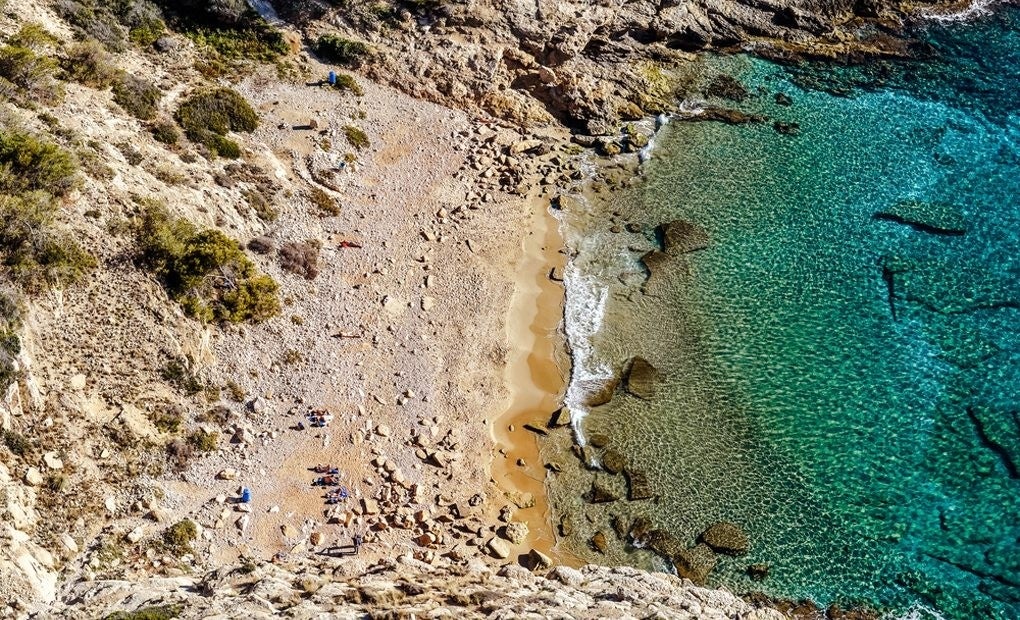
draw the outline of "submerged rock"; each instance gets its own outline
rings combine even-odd
[[[644,399],[648,399],[654,396],[657,384],[661,377],[661,373],[649,362],[640,356],[634,356],[628,363],[624,372],[624,389],[631,395]]]
[[[657,226],[656,232],[661,241],[664,252],[671,256],[675,256],[705,249],[709,246],[710,239],[707,230],[697,224],[684,220],[677,220]]]
[[[590,541],[592,548],[601,554],[605,554],[608,549],[608,543],[606,535],[603,531],[599,530],[592,537]]]
[[[730,555],[744,555],[749,549],[749,542],[745,533],[739,526],[729,522],[722,521],[714,524],[699,535],[698,542],[709,546],[713,551]]]
[[[650,499],[654,497],[654,493],[645,473],[639,470],[628,469],[624,472],[628,483],[628,499],[634,501]]]
[[[688,579],[698,585],[704,584],[711,571],[715,568],[717,561],[716,555],[708,545],[699,544],[694,547],[677,552],[672,558],[678,576]]]
[[[746,572],[751,579],[757,581],[762,581],[767,577],[770,569],[769,565],[764,563],[755,563],[757,564],[752,564],[747,567]]]
[[[610,503],[618,500],[619,496],[611,490],[601,485],[597,482],[593,482],[590,493],[590,501],[593,503]]]
[[[582,388],[586,394],[583,404],[588,407],[595,407],[603,405],[611,401],[619,382],[618,376],[607,379],[595,379],[582,382]]]
[[[953,204],[937,201],[904,200],[874,214],[874,218],[904,224],[921,231],[934,234],[961,235],[967,233],[967,224],[960,208]]]
[[[622,472],[626,466],[626,457],[615,450],[609,449],[602,455],[601,462],[604,470],[614,475]]]

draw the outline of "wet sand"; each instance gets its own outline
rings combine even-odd
[[[535,433],[523,427],[528,422],[543,428],[561,404],[569,376],[569,357],[566,352],[562,330],[564,291],[562,284],[550,278],[553,267],[562,269],[567,258],[560,251],[563,245],[556,220],[549,211],[549,200],[537,197],[532,203],[532,215],[528,234],[523,240],[521,258],[514,277],[514,292],[507,318],[507,341],[510,347],[504,379],[510,394],[509,407],[493,421],[491,430],[494,447],[491,475],[493,480],[508,497],[529,493],[534,499],[534,507],[514,510],[513,520],[526,522],[530,533],[518,551],[526,554],[530,548],[538,549],[561,564],[582,565],[584,561],[557,548],[550,509],[545,490],[546,470],[540,457]],[[517,464],[523,458],[524,466]]]

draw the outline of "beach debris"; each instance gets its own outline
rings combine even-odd
[[[555,266],[550,269],[549,275],[549,279],[556,282],[564,282],[564,277],[563,268],[559,266]]]
[[[747,553],[749,549],[749,541],[743,530],[738,526],[730,522],[721,521],[712,525],[699,535],[698,542],[708,545],[714,552],[730,555],[742,555]]]

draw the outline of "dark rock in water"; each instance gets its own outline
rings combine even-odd
[[[632,522],[629,530],[629,534],[634,541],[641,543],[643,543],[645,538],[654,528],[652,522],[646,516],[638,516]]]
[[[757,564],[752,564],[747,567],[746,572],[751,579],[757,581],[762,581],[767,577],[770,569],[769,565],[764,563],[755,563]]]
[[[739,110],[716,107],[705,107],[701,113],[693,116],[686,117],[682,117],[682,120],[693,121],[703,121],[708,122],[715,121],[733,125],[748,124],[755,124],[764,122],[766,119],[763,115],[745,113]]]
[[[612,156],[618,155],[623,151],[621,144],[613,140],[600,140],[597,145],[597,150],[600,155],[611,157]]]
[[[708,248],[710,239],[708,232],[704,228],[686,220],[677,220],[662,224],[656,229],[657,237],[661,239],[663,251],[672,257]]]
[[[590,380],[582,382],[581,386],[586,394],[583,404],[588,407],[595,407],[603,405],[611,401],[619,382],[619,377],[612,377],[612,378],[601,380]]]
[[[774,130],[778,133],[786,135],[799,135],[800,131],[800,127],[799,123],[794,122],[776,121],[773,124]]]
[[[628,500],[635,501],[650,499],[654,497],[654,493],[645,473],[638,470],[628,469],[624,471],[628,484]]]
[[[644,399],[648,399],[654,396],[657,385],[661,378],[661,373],[650,363],[642,357],[635,356],[629,362],[624,372],[624,389],[632,395]]]
[[[790,106],[793,102],[792,98],[785,94],[781,92],[776,92],[774,99],[776,104],[783,106]]]
[[[619,498],[614,492],[593,481],[590,494],[590,501],[593,503],[610,503],[618,500]]]
[[[937,201],[930,202],[914,200],[905,200],[874,214],[875,219],[891,221],[910,226],[920,231],[934,234],[961,235],[967,233],[967,223],[959,207],[948,203]]]
[[[539,425],[532,423],[524,423],[523,428],[538,435],[544,436],[548,436],[548,430]]]
[[[640,224],[634,223],[628,223],[624,226],[626,230],[631,233],[641,233],[643,229]]]
[[[735,78],[729,75],[721,74],[714,78],[705,90],[707,96],[727,99],[732,101],[741,102],[747,99],[749,94],[746,88]]]
[[[566,407],[562,407],[553,413],[548,424],[549,428],[558,428],[566,426],[570,424],[571,415],[569,409]]]
[[[624,540],[631,528],[626,518],[616,513],[611,519],[610,523],[618,539]]]
[[[605,554],[608,549],[608,542],[605,533],[600,530],[593,535],[590,542],[593,549],[600,553]]]
[[[878,612],[864,607],[845,609],[837,604],[832,604],[827,608],[825,617],[829,620],[878,620],[881,616]]]
[[[582,202],[578,197],[564,194],[560,194],[552,202],[552,206],[557,209],[569,211],[578,211],[582,206]]]
[[[716,552],[731,555],[744,555],[749,549],[749,542],[746,535],[740,527],[730,522],[717,522],[700,534],[697,541],[707,545]]]
[[[670,268],[676,268],[676,261],[666,253],[657,251],[653,251],[644,255],[641,260],[648,271],[648,276],[644,283],[641,291],[648,295],[661,295],[670,277]]]
[[[621,473],[626,466],[626,458],[620,453],[609,448],[602,456],[601,461],[603,468],[607,472],[615,475]]]
[[[609,444],[610,440],[609,436],[601,433],[592,434],[589,438],[589,442],[592,447],[597,448],[604,448]]]
[[[560,517],[558,527],[560,536],[566,537],[570,536],[573,532],[573,528],[572,523],[569,517],[565,515]]]
[[[709,574],[715,567],[717,562],[716,556],[708,546],[703,544],[699,544],[694,547],[677,552],[672,558],[678,577],[689,579],[697,585],[703,585],[706,581]]]

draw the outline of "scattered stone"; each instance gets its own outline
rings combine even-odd
[[[590,493],[590,501],[593,503],[610,503],[618,500],[619,496],[612,491],[597,483],[597,481],[593,481]]]
[[[774,100],[777,105],[786,106],[790,106],[793,102],[792,98],[785,94],[781,92],[777,92],[774,97]]]
[[[39,469],[35,467],[29,467],[24,476],[24,483],[33,487],[43,485],[44,479]]]
[[[544,428],[536,424],[530,423],[524,423],[523,428],[527,430],[542,436],[548,436],[548,431]]]
[[[297,538],[299,534],[298,530],[289,524],[283,524],[281,527],[281,532],[284,537],[292,539]]]
[[[502,536],[515,545],[520,544],[525,540],[529,532],[529,528],[525,523],[514,521],[504,526]]]
[[[620,453],[612,449],[608,449],[602,454],[601,463],[604,470],[614,475],[622,472],[626,466],[626,457]]]
[[[129,532],[126,536],[127,540],[132,543],[138,543],[144,536],[145,531],[143,526],[139,525]]]
[[[77,374],[72,376],[70,380],[70,385],[71,389],[76,390],[83,390],[86,385],[86,378],[84,374]]]
[[[324,537],[323,533],[319,531],[313,531],[309,537],[309,543],[314,546],[318,546],[322,544]]]
[[[592,548],[601,554],[605,554],[608,549],[608,544],[606,536],[603,531],[599,530],[592,537],[590,541]]]
[[[697,541],[710,547],[713,551],[730,555],[744,555],[749,549],[749,542],[745,533],[739,526],[729,522],[722,521],[714,524],[700,534]]]
[[[556,410],[552,415],[548,424],[549,428],[560,428],[569,425],[571,417],[570,410],[564,406]]]
[[[529,566],[533,570],[547,570],[552,567],[553,563],[552,559],[540,551],[534,548],[529,551],[527,558]]]
[[[362,498],[361,502],[362,506],[362,510],[363,514],[368,515],[374,515],[379,513],[379,505],[377,501],[373,499],[367,498]]]
[[[549,571],[547,579],[553,580],[572,587],[577,587],[583,584],[585,580],[583,575],[579,570],[564,566],[556,566]]]
[[[384,424],[379,424],[375,429],[375,433],[381,437],[389,437],[391,434],[391,430],[389,426]]]
[[[800,125],[796,122],[777,121],[779,120],[773,122],[773,127],[776,132],[785,135],[799,135],[800,131]]]
[[[512,155],[517,155],[537,149],[543,144],[541,140],[535,139],[529,139],[527,140],[523,140],[513,143],[509,148],[509,153]]]
[[[592,434],[589,438],[589,443],[592,447],[597,448],[604,448],[609,444],[610,440],[609,436],[601,433]]]
[[[487,546],[488,551],[495,557],[499,559],[505,559],[510,556],[511,550],[509,543],[507,541],[494,537],[488,541]]]
[[[224,480],[230,480],[228,481],[236,480],[237,476],[237,470],[232,468],[227,468],[220,471],[217,475],[217,479]]]

